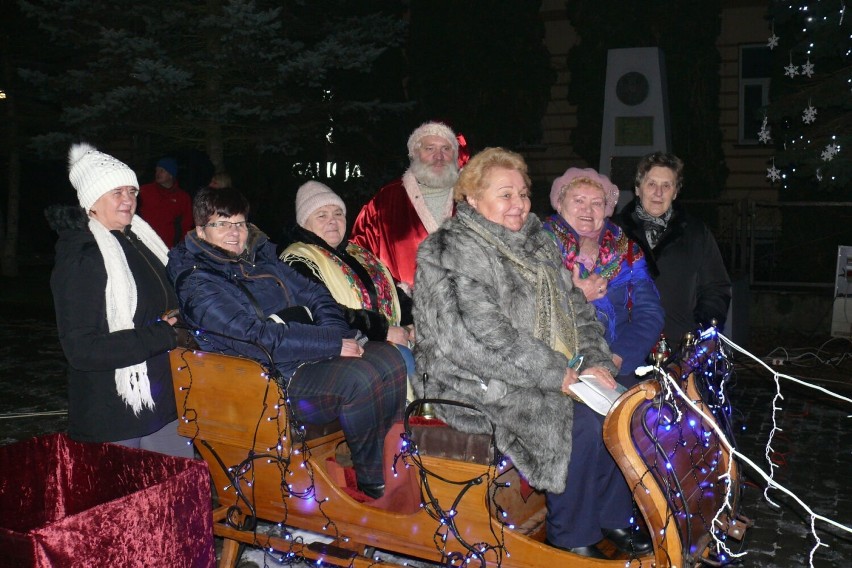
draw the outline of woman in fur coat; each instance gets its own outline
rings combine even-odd
[[[569,385],[578,381],[578,372],[568,365],[571,358],[583,356],[582,374],[593,374],[614,387],[612,358],[593,308],[572,284],[572,274],[563,268],[558,248],[530,209],[529,177],[522,156],[499,148],[489,148],[474,157],[464,169],[456,185],[457,215],[425,240],[418,251],[414,314],[418,337],[415,354],[421,379],[413,385],[420,397],[452,399],[475,406],[479,411],[439,404],[435,411],[450,425],[465,432],[490,433],[492,423],[496,428],[496,443],[533,486],[547,492],[547,536],[549,544],[591,557],[606,558],[595,545],[605,537],[627,553],[642,554],[652,551],[649,537],[628,529],[632,508],[628,486],[602,442],[602,416],[566,395]]]

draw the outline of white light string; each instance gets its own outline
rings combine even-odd
[[[69,412],[66,410],[57,410],[53,411],[48,411],[25,413],[12,413],[0,414],[0,420],[5,419],[13,419],[34,417],[43,416],[53,416],[64,415]]]
[[[851,534],[851,528],[814,512],[805,502],[792,492],[777,482],[750,459],[736,450],[727,439],[717,424],[715,420],[707,416],[689,397],[681,388],[675,378],[668,373],[662,373],[663,377],[670,387],[676,391],[684,401],[710,425],[729,454],[731,458],[736,458],[750,467],[765,480],[768,486],[778,490],[792,498],[810,516],[811,533],[816,543],[810,552],[809,565],[813,568],[813,557],[819,546],[829,547],[817,535],[815,523],[818,520]],[[775,378],[778,391],[776,397],[773,401],[773,426],[775,422],[775,403],[780,395],[780,386],[777,378],[782,377],[830,395],[836,398],[852,403],[852,399],[839,395],[821,387],[776,372],[758,358],[739,346],[719,332],[718,337],[736,350],[752,358],[772,372]],[[717,523],[720,516],[723,511],[730,508],[730,500],[731,484],[727,483],[728,487],[724,502],[714,518],[713,522]],[[717,550],[722,549],[732,557],[743,556],[748,552],[736,554],[731,552],[727,547],[714,533],[713,537],[717,545]],[[728,473],[721,475],[720,479],[725,478],[729,479],[731,462],[729,460]]]
[[[759,358],[749,352],[735,343],[727,337],[718,332],[718,337],[735,350],[741,352],[760,364],[775,376],[779,378],[783,378],[807,387],[816,390],[820,391],[833,397],[852,404],[852,399],[846,397],[817,385],[816,386],[796,378],[776,371]],[[851,415],[846,417],[852,417]]]

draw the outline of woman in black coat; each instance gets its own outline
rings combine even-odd
[[[177,345],[177,334],[172,326],[176,318],[164,315],[177,307],[177,301],[165,272],[167,249],[151,227],[135,214],[139,187],[134,172],[123,163],[85,144],[72,145],[69,155],[69,177],[77,193],[80,206],[54,210],[50,220],[59,233],[55,264],[51,280],[60,341],[69,364],[69,435],[78,441],[109,442],[185,457],[193,457],[193,447],[177,433],[177,415],[167,351]]]
[[[622,211],[618,220],[628,237],[642,245],[651,275],[655,281],[665,313],[664,335],[671,341],[678,343],[686,333],[710,324],[714,319],[720,329],[724,326],[731,297],[731,283],[714,236],[703,222],[676,205],[675,201],[682,187],[683,161],[671,154],[656,152],[643,157],[638,166],[635,181],[636,199]]]

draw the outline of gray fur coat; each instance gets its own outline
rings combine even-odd
[[[487,220],[466,203],[459,204],[456,215],[423,242],[419,248],[414,299],[414,316],[417,330],[416,359],[419,378],[412,383],[418,397],[452,399],[473,405],[483,412],[443,405],[435,411],[453,427],[464,432],[491,433],[489,420],[495,424],[497,445],[515,464],[534,488],[554,492],[564,491],[572,444],[573,400],[560,391],[568,359],[532,334],[536,319],[536,291],[507,257],[477,232],[487,231],[517,256],[558,267],[560,286],[568,313],[574,312],[578,352],[584,357],[583,367],[603,366],[614,373],[610,353],[594,311],[581,292],[572,285],[571,274],[561,267],[561,258],[555,243],[541,228],[541,221],[531,213],[521,231],[514,232]]]

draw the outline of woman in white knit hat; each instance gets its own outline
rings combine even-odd
[[[293,227],[290,234],[291,242],[282,253],[280,258],[303,275],[326,287],[340,306],[351,328],[359,330],[372,341],[388,341],[398,346],[409,367],[409,376],[414,373],[413,357],[407,345],[414,340],[411,298],[397,288],[388,268],[370,251],[345,239],[347,224],[345,203],[333,190],[318,181],[308,181],[299,188],[296,197],[296,214],[297,226]]]
[[[74,144],[69,151],[69,179],[76,190],[80,206],[55,209],[49,214],[51,224],[59,233],[51,282],[60,341],[69,364],[69,436],[79,441],[115,443],[185,457],[193,457],[192,445],[177,434],[177,415],[167,352],[178,344],[178,334],[174,328],[175,318],[165,315],[177,307],[177,299],[165,273],[167,247],[146,222],[135,215],[139,188],[135,173],[127,165],[87,144]]]

